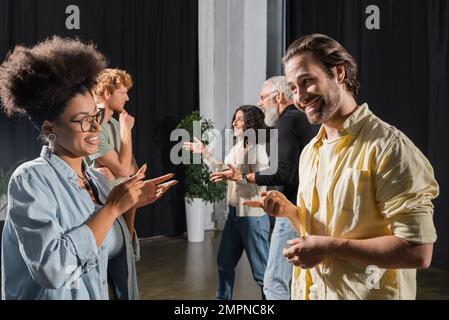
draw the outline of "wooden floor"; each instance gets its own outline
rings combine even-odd
[[[141,241],[141,260],[137,265],[138,280],[141,299],[163,300],[168,299],[193,299],[210,300],[215,299],[216,279],[216,259],[220,236],[220,232],[208,231],[204,243],[190,243],[184,238],[164,238]],[[449,299],[449,270],[440,270],[431,269],[418,272],[417,282],[418,286],[417,299]],[[234,292],[234,299],[245,300],[260,300],[260,291],[252,277],[247,258],[243,255],[237,267]]]

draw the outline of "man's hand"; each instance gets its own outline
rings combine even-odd
[[[318,264],[322,262],[327,256],[328,248],[330,244],[331,238],[324,236],[317,236],[312,235],[287,241],[290,247],[283,250],[283,255],[287,258],[289,262],[304,269],[309,269],[314,267]]]
[[[120,113],[119,118],[120,127],[122,131],[127,133],[131,131],[134,125],[134,117],[133,117],[130,115],[124,110],[124,111]]]
[[[288,200],[281,192],[272,190],[274,191],[263,192],[260,194],[261,198],[255,201],[244,201],[243,205],[257,208],[261,208],[267,213],[275,217],[283,217],[292,218],[297,216],[297,207]]]
[[[220,182],[224,180],[228,180],[238,182],[240,182],[242,178],[242,173],[234,166],[230,164],[227,165],[230,169],[224,171],[212,173],[210,176],[210,181],[215,182]]]

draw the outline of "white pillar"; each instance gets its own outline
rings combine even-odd
[[[201,114],[209,118],[214,118],[214,112],[213,107],[215,103],[214,90],[215,79],[214,75],[215,55],[215,48],[214,44],[215,22],[214,15],[215,5],[214,1],[208,0],[198,0],[199,10],[198,18],[199,54],[199,72],[200,110]]]
[[[256,106],[263,83],[266,79],[267,53],[267,0],[244,0],[245,5],[244,28],[244,65],[243,83],[244,93],[243,100],[244,104],[252,104]]]
[[[199,6],[199,70],[200,92],[200,113],[213,120],[217,129],[221,131],[230,127],[230,121],[235,110],[238,106],[246,104],[256,104],[263,83],[266,79],[267,51],[267,0],[198,0]],[[223,217],[227,210],[225,204],[215,205],[215,215],[218,221],[218,228],[222,226]]]

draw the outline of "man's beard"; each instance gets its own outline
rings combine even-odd
[[[265,115],[264,120],[265,124],[269,127],[272,127],[276,125],[277,121],[279,118],[279,114],[276,106],[267,106],[265,109]]]
[[[320,96],[319,106],[314,110],[315,112],[311,115],[305,111],[307,117],[310,124],[315,125],[326,123],[335,113],[340,103],[340,95],[337,87],[336,86],[333,88],[331,88],[326,96]]]

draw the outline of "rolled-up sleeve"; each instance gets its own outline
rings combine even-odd
[[[398,137],[385,151],[377,168],[376,181],[376,194],[378,208],[389,221],[391,230],[394,235],[409,242],[419,244],[429,244],[436,242],[437,236],[433,220],[433,208],[432,200],[438,196],[439,188],[434,176],[433,168],[427,159],[413,143],[407,137]]]
[[[60,212],[56,200],[47,187],[27,173],[14,177],[10,184],[9,193],[10,208],[9,217],[13,230],[18,239],[20,253],[33,279],[45,288],[55,289],[73,285],[75,281],[87,272],[96,267],[99,261],[99,256],[95,238],[89,227],[84,224],[67,231],[63,230],[58,218],[58,214],[71,214],[67,212]]]

